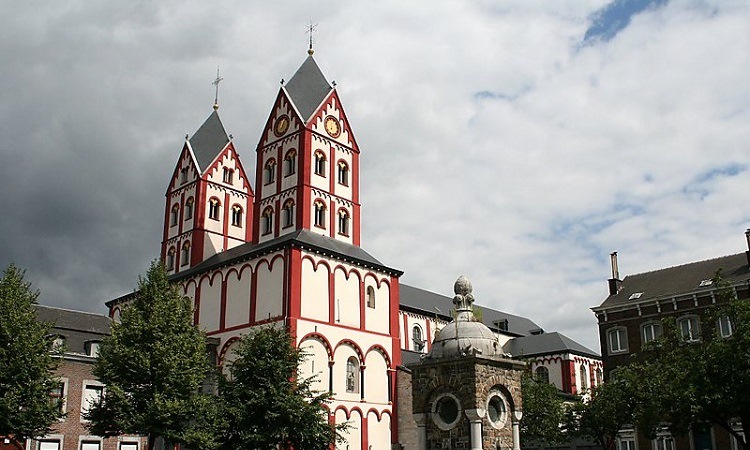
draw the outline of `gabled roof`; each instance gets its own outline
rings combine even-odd
[[[571,353],[594,358],[601,358],[596,352],[576,342],[564,335],[557,332],[552,332],[519,337],[509,340],[503,347],[504,351],[511,354],[515,357],[526,357],[565,353]]]
[[[703,291],[707,292],[715,287],[711,285],[701,286],[701,282],[713,278],[717,270],[722,269],[722,273],[725,280],[731,283],[742,282],[750,280],[750,274],[746,253],[740,253],[707,260],[701,261],[634,275],[629,275],[622,280],[621,288],[619,292],[606,298],[598,308],[592,308],[596,311],[614,306],[626,305],[630,303],[640,303],[646,300],[685,295]],[[630,298],[638,293],[642,294],[637,298]]]
[[[410,310],[429,317],[440,316],[447,320],[451,320],[450,311],[455,308],[452,298],[439,294],[404,284],[399,285],[400,302],[402,309]],[[476,305],[482,310],[482,322],[493,330],[498,330],[498,323],[502,323],[507,319],[507,334],[522,336],[529,334],[540,327],[532,321],[528,319],[485,307],[480,305]],[[440,309],[439,313],[435,308]]]
[[[223,150],[229,141],[229,138],[219,117],[218,113],[215,109],[196,132],[189,140],[190,145],[192,149],[199,167],[198,168],[201,174],[205,171],[221,150]]]
[[[312,56],[308,57],[285,86],[287,93],[301,115],[304,122],[307,122],[311,116],[326,97],[332,89],[332,88],[322,73]]]

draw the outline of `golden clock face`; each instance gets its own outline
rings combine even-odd
[[[335,138],[339,136],[341,132],[340,122],[335,117],[331,116],[327,116],[325,119],[324,124],[326,132],[332,137]]]
[[[274,128],[274,134],[278,137],[283,135],[288,129],[290,121],[288,115],[281,115],[276,121]]]

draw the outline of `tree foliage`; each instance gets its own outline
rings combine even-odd
[[[104,436],[114,436],[124,433],[148,436],[149,449],[152,449],[156,438],[161,436],[167,442],[182,443],[194,448],[209,449],[216,446],[214,430],[217,425],[213,398],[200,394],[199,389],[210,370],[205,337],[193,323],[193,313],[190,301],[179,293],[176,286],[170,284],[162,263],[153,262],[145,278],[140,278],[138,288],[131,303],[122,310],[121,323],[114,323],[111,335],[102,342],[94,373],[106,386],[104,395],[87,413],[92,433]]]
[[[298,368],[305,355],[294,346],[291,336],[284,330],[272,327],[263,327],[241,339],[235,352],[237,358],[229,368],[230,376],[222,380],[220,387],[222,412],[228,423],[222,440],[224,449],[252,448],[261,450],[291,447],[308,450],[327,450],[337,437],[341,427],[335,427],[329,423],[326,406],[330,393],[313,393],[309,387],[313,379],[301,379]]]
[[[0,436],[11,436],[18,447],[26,439],[46,434],[54,422],[63,415],[58,404],[50,399],[50,391],[59,384],[54,375],[59,359],[54,358],[51,339],[48,335],[51,325],[37,321],[35,305],[39,292],[31,290],[30,284],[24,280],[25,272],[11,265],[6,268],[0,281],[0,362],[0,432]]]
[[[542,443],[547,446],[556,444],[565,441],[565,429],[561,426],[565,423],[566,407],[558,390],[553,384],[538,381],[531,374],[524,374],[522,381],[523,405],[523,414],[520,425],[522,444],[526,445],[531,442]]]
[[[588,402],[577,402],[571,410],[567,421],[571,436],[587,437],[593,439],[604,449],[609,450],[615,448],[616,437],[619,431],[627,424],[632,424],[634,417],[633,407],[636,396],[634,380],[627,375],[618,373],[618,378],[593,388]]]
[[[644,350],[626,370],[640,381],[639,392],[638,425],[652,436],[665,421],[674,434],[684,434],[692,428],[708,423],[723,428],[736,437],[743,448],[750,449],[746,438],[750,436],[750,299],[738,299],[728,284],[718,272],[714,280],[717,306],[703,319],[703,339],[699,342],[686,342],[674,319],[670,318],[664,320],[665,335]],[[728,337],[719,336],[718,320],[727,318],[731,322],[733,334]],[[745,438],[734,430],[731,422],[739,419]]]

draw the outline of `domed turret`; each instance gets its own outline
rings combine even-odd
[[[452,358],[470,355],[495,356],[502,356],[502,350],[498,340],[490,329],[475,318],[472,307],[474,300],[471,282],[462,274],[454,284],[454,297],[453,302],[456,307],[456,316],[453,321],[440,330],[433,343],[431,351],[427,356],[428,359],[439,358]]]

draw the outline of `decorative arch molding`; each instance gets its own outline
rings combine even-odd
[[[563,361],[562,357],[558,356],[549,356],[551,357],[546,357],[535,359],[530,362],[543,365],[546,364],[559,363]]]
[[[329,362],[333,362],[333,349],[328,339],[323,335],[319,333],[315,332],[311,332],[302,337],[299,341],[298,349],[305,342],[309,340],[314,340],[322,343],[326,350],[328,356]]]
[[[199,283],[195,278],[191,278],[182,284],[183,294],[187,294],[188,291],[190,286],[193,285],[193,288],[197,291],[199,287]]]
[[[275,265],[277,259],[281,259],[283,263],[284,256],[282,254],[278,254],[273,256],[270,260],[268,258],[264,257],[257,261],[256,266],[255,264],[254,272],[258,272],[261,265],[265,264],[270,272],[272,272]]]
[[[374,351],[375,352],[380,353],[383,357],[386,363],[387,367],[392,367],[391,359],[390,358],[387,352],[387,350],[380,345],[378,344],[373,344],[365,353],[365,360],[369,353]]]
[[[384,277],[379,279],[375,273],[373,272],[367,272],[363,277],[363,282],[366,282],[367,279],[370,278],[376,283],[376,287],[380,289],[382,283],[386,285],[390,288],[390,281],[389,279]]]
[[[204,281],[208,280],[209,285],[213,286],[216,283],[215,279],[218,275],[220,284],[223,280],[223,273],[220,269],[210,274],[206,274],[200,277],[200,280],[198,284],[199,286],[203,286]]]
[[[225,360],[225,358],[226,354],[232,345],[240,339],[238,336],[233,336],[226,341],[222,347],[222,348],[219,354],[219,360],[218,362],[220,367],[223,367]]]
[[[378,411],[375,407],[371,407],[367,412],[368,417],[372,412],[376,417],[378,421],[378,422],[382,422],[383,416],[388,416],[389,419],[392,420],[392,415],[391,411],[387,410]]]
[[[359,270],[355,267],[351,267],[347,270],[345,266],[341,264],[337,264],[333,269],[334,275],[338,271],[343,272],[348,281],[352,274],[354,274],[360,283],[364,280]]]
[[[331,413],[334,415],[339,411],[343,411],[347,420],[350,420],[353,413],[357,413],[361,421],[365,416],[359,406],[354,406],[348,409],[345,405],[340,405]]]
[[[358,357],[360,361],[360,366],[365,364],[364,354],[362,352],[360,347],[353,341],[349,339],[342,339],[334,348],[334,355],[338,348],[342,346],[346,346],[350,347],[354,350]]]
[[[317,260],[310,255],[305,255],[301,258],[304,262],[304,260],[308,260],[312,263],[313,267],[314,270],[317,271],[319,265],[323,265],[327,268],[329,273],[332,273],[332,268],[330,264],[326,261],[321,259],[316,261]]]

